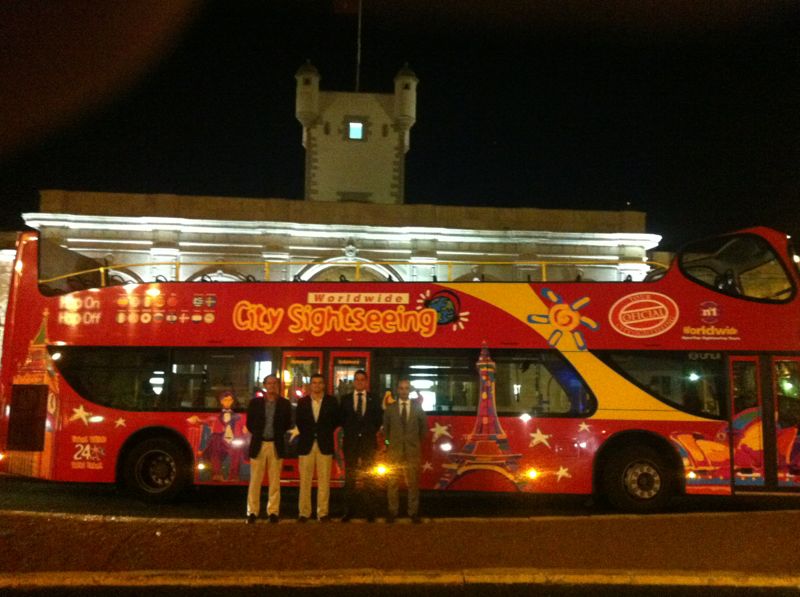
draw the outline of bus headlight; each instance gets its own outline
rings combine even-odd
[[[389,467],[384,464],[378,464],[372,468],[372,474],[376,476],[381,477],[386,476],[389,472]]]

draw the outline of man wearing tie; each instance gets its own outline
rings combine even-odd
[[[330,479],[334,449],[334,431],[339,424],[339,408],[335,398],[325,394],[325,382],[322,374],[311,375],[310,386],[310,395],[305,396],[298,401],[296,412],[296,425],[299,433],[298,446],[300,477],[299,512],[298,522],[306,522],[311,514],[311,490],[313,475],[316,468],[318,489],[317,498],[317,517],[320,522],[327,522],[329,518],[329,501]]]
[[[383,424],[387,447],[387,457],[391,470],[387,483],[388,509],[387,523],[394,522],[399,510],[399,498],[398,483],[399,469],[403,470],[408,490],[408,513],[413,523],[421,522],[419,515],[419,483],[421,464],[421,448],[427,433],[427,418],[419,400],[409,400],[410,382],[407,377],[402,377],[398,380],[396,391],[398,400],[388,405],[384,413]]]
[[[344,488],[345,512],[341,522],[349,522],[355,513],[357,501],[361,501],[369,523],[374,521],[375,483],[369,472],[373,465],[376,448],[376,435],[382,423],[383,412],[381,402],[367,391],[368,382],[366,372],[358,369],[354,376],[354,391],[341,397],[340,418],[343,429],[343,447],[345,466],[345,483]],[[363,480],[363,491],[357,491],[357,481],[360,476]]]

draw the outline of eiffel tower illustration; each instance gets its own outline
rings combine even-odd
[[[38,385],[49,386],[51,392],[58,392],[58,385],[52,360],[47,350],[47,322],[49,310],[45,309],[43,313],[43,320],[35,337],[30,341],[28,351],[24,361],[19,367],[13,378],[13,385]]]
[[[444,472],[437,485],[437,489],[446,489],[458,479],[473,471],[492,471],[502,475],[511,480],[519,489],[524,485],[524,481],[520,481],[517,476],[521,454],[510,454],[508,438],[501,425],[496,411],[495,388],[495,376],[496,366],[490,355],[487,344],[483,343],[479,359],[476,364],[480,381],[480,396],[475,424],[471,433],[466,436],[466,443],[460,451],[448,454],[449,462],[443,465]]]

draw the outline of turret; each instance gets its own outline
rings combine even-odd
[[[300,67],[295,75],[296,81],[296,117],[302,124],[305,129],[311,127],[316,121],[319,115],[319,89],[320,75],[316,68],[308,61]]]
[[[394,79],[394,120],[396,125],[402,130],[407,132],[412,127],[416,120],[416,91],[418,80],[415,74],[406,64],[398,72]]]

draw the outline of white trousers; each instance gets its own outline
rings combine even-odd
[[[317,498],[317,519],[329,515],[330,478],[332,466],[332,455],[325,455],[320,452],[316,440],[309,454],[299,456],[300,487],[299,498],[299,516],[309,518],[311,514],[311,490],[314,471],[316,467],[318,489]]]
[[[247,503],[247,514],[254,514],[258,516],[260,512],[260,498],[265,469],[268,477],[268,497],[267,514],[279,515],[280,505],[280,475],[282,463],[282,459],[278,458],[274,443],[270,441],[263,441],[258,456],[250,459],[250,476]]]

